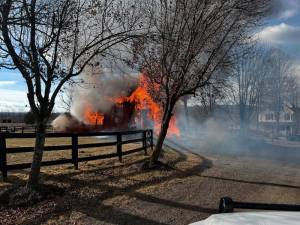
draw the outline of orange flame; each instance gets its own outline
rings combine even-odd
[[[89,106],[86,106],[84,113],[84,121],[90,125],[103,125],[104,119],[104,115],[98,112],[94,112],[91,106],[87,105]]]
[[[143,74],[141,74],[140,79],[139,87],[128,97],[118,97],[114,99],[115,104],[116,103],[121,104],[125,102],[130,102],[135,103],[135,107],[136,111],[147,110],[147,114],[148,118],[154,121],[154,128],[156,133],[158,133],[160,129],[161,125],[162,111],[162,107],[154,101],[148,92],[148,83],[146,79]],[[170,122],[168,131],[168,135],[171,135],[180,136],[180,132],[177,126],[176,125],[176,118],[172,117]]]
[[[157,103],[156,103],[148,92],[149,89],[147,80],[143,73],[142,75],[141,73],[139,85],[132,93],[129,97],[120,96],[115,98],[106,97],[110,100],[117,104],[122,104],[127,102],[134,103],[136,112],[140,112],[144,109],[147,113],[147,117],[154,122],[154,130],[157,134],[160,130],[163,110],[161,106]],[[94,112],[92,105],[86,105],[84,112],[84,120],[87,124],[94,125],[103,125],[105,115],[99,112]],[[170,121],[168,132],[168,136],[180,136],[180,132],[176,124],[176,118],[172,117]],[[159,87],[157,87],[157,91],[159,91]]]

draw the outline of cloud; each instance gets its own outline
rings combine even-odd
[[[0,111],[11,111],[9,112],[16,111],[24,111],[24,110],[28,111],[28,107],[25,106],[28,105],[27,97],[26,96],[26,92],[22,91],[14,90],[10,90],[0,89]]]
[[[279,18],[282,19],[287,19],[293,17],[298,14],[299,10],[300,9],[295,8],[297,9],[288,9],[284,11],[283,11],[279,14]]]
[[[11,85],[17,84],[16,83],[16,81],[1,81],[0,79],[0,87]]]
[[[298,0],[273,0],[273,17],[279,19],[288,19],[293,17],[300,13],[300,1]]]
[[[30,109],[27,97],[27,95],[26,91],[16,90],[4,89],[0,89],[0,112],[20,112],[29,111]],[[61,106],[62,104],[59,98],[56,99],[56,104],[54,110],[56,112],[63,112],[64,110]]]
[[[255,36],[264,42],[284,44],[300,43],[300,27],[296,26],[292,26],[285,23],[282,23],[278,25],[270,26],[266,27]]]

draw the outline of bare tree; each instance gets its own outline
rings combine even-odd
[[[275,115],[276,124],[275,131],[276,136],[280,135],[279,134],[280,126],[280,116],[284,109],[286,105],[287,101],[287,97],[289,90],[288,84],[289,82],[289,77],[291,76],[292,68],[290,57],[281,50],[279,49],[272,49],[269,53],[269,72],[266,79],[266,87],[265,85],[266,96],[264,97],[265,105],[269,107],[273,111]]]
[[[247,54],[242,57],[238,62],[234,68],[234,72],[232,77],[233,85],[234,98],[235,102],[239,107],[240,125],[242,133],[245,133],[252,119],[254,118],[255,114],[258,115],[260,110],[260,101],[263,96],[265,89],[266,78],[269,71],[268,63],[268,51],[266,51],[260,46],[258,46],[253,49]]]
[[[292,110],[293,114],[292,119],[294,124],[291,135],[298,135],[300,132],[300,96],[299,79],[298,77],[292,74],[292,75],[288,77],[287,82],[287,91],[288,91],[286,96],[287,100],[286,106],[291,110]]]
[[[293,117],[294,129],[292,131],[292,135],[299,135],[300,131],[300,107],[295,106],[297,105],[292,104],[292,106],[288,106],[289,108],[290,109],[291,109],[293,113]]]
[[[32,111],[36,117],[37,131],[32,164],[27,187],[33,187],[38,184],[45,139],[45,129],[59,92],[67,81],[80,74],[86,66],[92,63],[96,56],[105,57],[105,53],[110,47],[126,41],[133,37],[143,29],[138,14],[139,10],[137,1],[89,0],[85,1],[77,0],[2,0],[0,6],[0,46],[2,61],[1,67],[18,69],[27,83],[27,96]]]
[[[76,83],[75,82],[71,82],[63,87],[60,92],[60,108],[64,109],[67,113],[70,113],[73,101],[74,101],[74,85],[76,85]]]
[[[224,73],[216,75],[210,79],[209,83],[200,89],[196,92],[196,99],[199,99],[201,105],[206,108],[207,113],[213,113],[215,108],[218,104],[224,104],[224,99],[226,102],[228,96],[228,92],[232,90],[230,80],[230,74]]]
[[[141,40],[135,54],[139,54],[141,68],[147,81],[149,87],[149,91],[155,100],[162,105],[163,111],[161,127],[156,146],[151,158],[150,165],[158,161],[167,132],[175,104],[182,96],[195,94],[200,88],[200,90],[210,84],[210,80],[215,76],[226,72],[230,68],[231,50],[238,45],[245,44],[248,40],[251,30],[265,13],[268,5],[268,1],[256,0],[252,1],[246,0],[235,0],[231,1],[215,0],[184,0],[164,1],[148,0],[148,13],[144,14],[151,19],[152,33],[147,39]]]
[[[183,96],[181,100],[182,100],[184,109],[185,122],[185,126],[184,128],[186,133],[190,132],[189,131],[189,115],[188,104],[189,96]]]

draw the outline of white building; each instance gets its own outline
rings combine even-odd
[[[295,124],[293,117],[294,117],[294,114],[292,110],[288,108],[286,108],[282,111],[281,112],[280,110],[278,123],[277,124],[276,112],[275,112],[271,110],[266,110],[260,113],[259,116],[259,122],[261,129],[263,129],[270,132],[275,132],[277,129],[277,125],[279,130],[279,134],[283,136],[288,136],[293,134],[293,131]]]

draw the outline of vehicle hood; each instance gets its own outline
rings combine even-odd
[[[250,212],[230,213],[218,214],[212,215],[206,219],[201,221],[190,224],[191,225],[242,225],[240,224],[247,225],[300,225],[300,212],[286,212],[278,211],[274,212],[264,211],[262,212]]]

